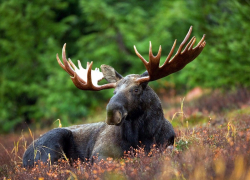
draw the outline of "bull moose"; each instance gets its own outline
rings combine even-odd
[[[170,52],[163,65],[159,67],[161,52],[161,45],[159,49],[157,56],[152,55],[152,47],[150,41],[149,54],[149,63],[143,58],[134,46],[135,53],[141,60],[145,66],[146,70],[142,75],[131,74],[124,77],[118,73],[115,69],[107,65],[101,65],[101,73],[98,68],[92,71],[92,66],[93,62],[87,64],[87,69],[82,68],[80,61],[78,61],[78,69],[70,59],[67,60],[65,51],[66,45],[65,43],[62,50],[62,54],[63,64],[57,55],[57,60],[60,66],[70,75],[72,80],[76,87],[82,90],[88,90],[97,91],[105,89],[114,88],[114,94],[107,105],[106,109],[107,113],[105,122],[78,125],[62,128],[55,128],[46,133],[30,144],[23,156],[23,167],[31,167],[38,161],[47,162],[49,153],[51,163],[55,162],[59,159],[66,155],[69,159],[74,160],[79,159],[83,161],[90,160],[97,156],[99,160],[109,157],[122,157],[124,153],[132,148],[137,148],[143,146],[145,152],[149,152],[154,143],[158,147],[165,148],[174,143],[175,133],[173,128],[170,122],[164,118],[164,116],[160,100],[156,93],[148,86],[148,82],[162,78],[180,70],[199,55],[205,46],[205,36],[204,34],[197,46],[193,48],[196,38],[194,37],[187,43],[192,31],[192,25],[173,58],[171,58],[176,44],[176,39]],[[98,85],[98,82],[104,78],[109,82],[103,85]],[[186,43],[186,47],[182,50]]]

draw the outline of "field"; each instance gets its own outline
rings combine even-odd
[[[154,148],[149,154],[145,154],[142,148],[138,150],[132,150],[126,154],[123,159],[110,159],[93,164],[85,163],[78,161],[71,165],[66,159],[62,159],[58,164],[50,165],[48,160],[49,166],[41,163],[30,169],[26,169],[22,167],[22,155],[27,147],[33,140],[46,131],[33,132],[26,129],[23,133],[6,135],[1,135],[0,140],[0,179],[36,179],[40,180],[47,179],[129,179],[140,179],[144,180],[155,179],[169,179],[178,180],[197,179],[208,180],[212,179],[219,180],[227,179],[238,180],[245,180],[250,179],[250,91],[246,89],[238,89],[237,91],[231,92],[219,92],[221,91],[208,92],[198,99],[184,100],[182,98],[168,99],[169,104],[165,104],[166,97],[162,97],[166,118],[172,121],[177,136],[174,146],[164,150]]]

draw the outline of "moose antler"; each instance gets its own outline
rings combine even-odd
[[[135,52],[140,59],[141,59],[145,66],[147,70],[148,74],[148,76],[139,78],[138,77],[137,82],[141,82],[140,83],[148,81],[153,81],[162,78],[178,71],[185,67],[188,63],[194,60],[201,52],[207,43],[203,40],[205,40],[205,36],[204,34],[202,38],[198,44],[195,48],[193,48],[194,42],[195,44],[196,38],[192,37],[188,44],[186,46],[184,50],[182,51],[183,46],[185,45],[189,38],[191,34],[192,30],[192,26],[191,26],[186,36],[180,46],[177,52],[172,59],[170,59],[173,53],[174,49],[176,45],[176,40],[175,40],[171,50],[163,65],[159,68],[160,59],[162,50],[160,45],[159,50],[157,56],[152,55],[152,46],[150,41],[149,54],[149,62],[146,61],[140,54],[137,50],[135,46],[134,47]]]
[[[65,43],[62,50],[62,55],[63,63],[62,63],[57,54],[57,60],[60,66],[70,75],[71,75],[71,78],[76,87],[82,90],[91,90],[98,91],[104,89],[114,88],[116,84],[117,83],[113,83],[105,84],[100,86],[99,87],[98,82],[104,78],[103,73],[99,71],[99,68],[94,69],[96,70],[91,70],[92,68],[93,62],[89,63],[88,61],[86,69],[83,68],[79,60],[78,61],[79,70],[75,65],[70,59],[67,61],[65,49],[66,47],[66,43]]]

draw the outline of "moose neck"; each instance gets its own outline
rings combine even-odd
[[[153,137],[161,126],[164,120],[164,117],[162,108],[160,100],[156,93],[149,87],[148,87],[144,90],[143,94],[140,99],[140,103],[139,107],[134,110],[135,111],[130,112],[124,121],[121,125],[120,128],[123,139],[129,143],[132,147],[136,148],[140,143],[140,141],[143,145],[147,145],[147,144],[150,140],[150,144],[153,143]]]

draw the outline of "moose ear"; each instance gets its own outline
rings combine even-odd
[[[113,67],[106,65],[101,65],[101,69],[105,79],[110,83],[114,83],[118,81],[123,78]]]
[[[140,75],[142,77],[149,76],[148,71],[146,71]]]

